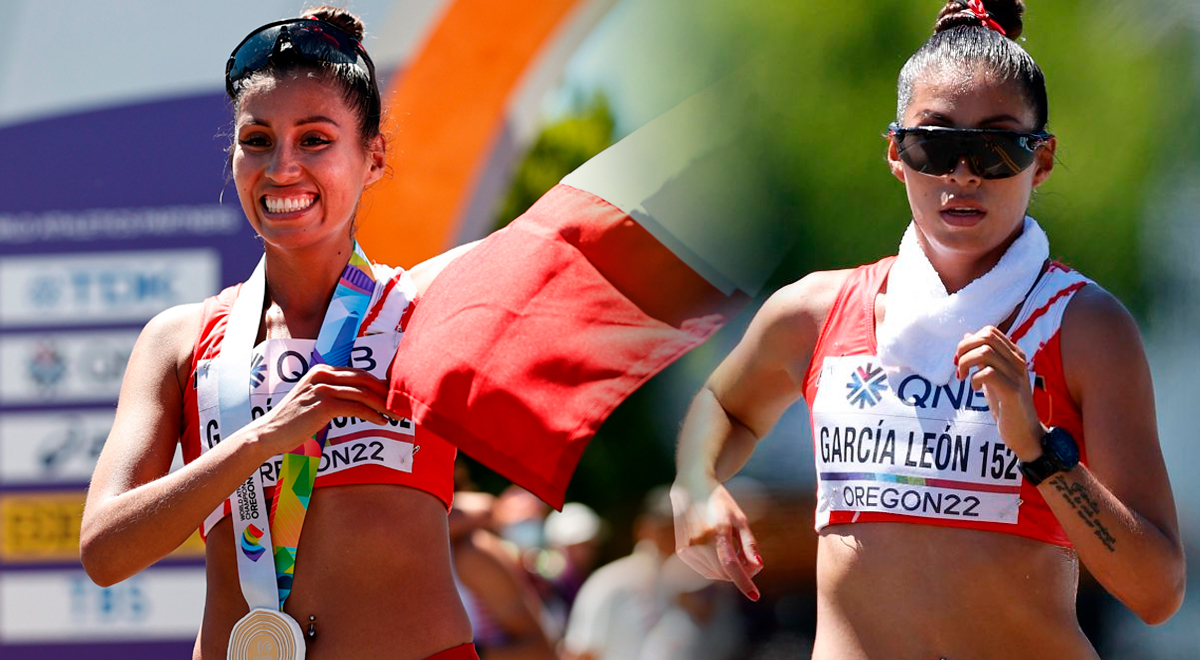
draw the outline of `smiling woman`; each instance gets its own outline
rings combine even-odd
[[[1016,0],[949,0],[939,15],[934,35],[910,58],[899,76],[897,119],[888,132],[887,162],[892,175],[904,184],[912,216],[896,256],[850,270],[814,273],[776,292],[758,312],[741,341],[696,396],[681,433],[674,499],[678,553],[709,578],[731,580],[752,600],[760,596],[752,578],[764,566],[745,516],[724,487],[789,405],[802,396],[810,407],[817,465],[818,613],[814,658],[1097,658],[1075,619],[1079,560],[1115,596],[1150,624],[1167,620],[1183,601],[1185,571],[1173,499],[1157,437],[1151,378],[1135,323],[1116,299],[1078,272],[1049,259],[1048,238],[1026,211],[1031,195],[1053,172],[1056,139],[1046,131],[1048,108],[1042,71],[1014,39],[1021,33],[1024,5]]]
[[[335,244],[346,243],[362,189],[379,179],[384,169],[384,138],[378,134],[369,140],[365,150],[357,138],[357,119],[343,101],[333,84],[295,71],[279,77],[265,80],[245,90],[239,100],[235,122],[236,139],[232,160],[234,178],[246,216],[267,247],[312,248],[314,257],[337,252]]]
[[[379,131],[380,98],[373,65],[362,45],[363,25],[346,11],[324,7],[256,29],[236,48],[227,65],[227,89],[234,104],[233,174],[243,211],[264,244],[261,264],[249,280],[199,304],[171,308],[146,325],[130,358],[113,426],[90,486],[81,535],[82,562],[94,580],[104,586],[124,579],[164,557],[199,526],[206,535],[207,602],[193,657],[383,658],[456,660],[475,657],[470,624],[458,596],[450,566],[447,515],[452,490],[453,446],[385,413],[385,375],[416,297],[456,252],[406,271],[371,263],[354,239],[354,223],[362,193],[384,172],[386,143]],[[181,442],[186,466],[168,475],[175,444]]]

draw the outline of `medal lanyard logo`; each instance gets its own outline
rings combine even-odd
[[[328,430],[327,426],[284,456],[280,467],[276,493],[269,513],[276,576],[281,610],[290,593],[299,539]],[[354,251],[340,278],[322,324],[311,360],[311,365],[328,364],[335,366],[348,366],[355,339],[358,335],[376,285],[369,262],[356,241]]]
[[[263,531],[251,523],[243,533],[241,541],[241,548],[244,554],[253,561],[257,561],[261,555],[266,551],[261,544],[261,539],[263,535]]]

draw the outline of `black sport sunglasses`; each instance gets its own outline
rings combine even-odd
[[[895,141],[900,158],[911,167],[921,173],[939,176],[954,172],[960,159],[966,158],[972,171],[983,179],[1001,179],[1014,176],[1029,167],[1035,159],[1036,150],[1054,137],[1046,131],[1026,132],[992,129],[934,127],[902,127],[894,123],[889,126],[887,135]]]
[[[353,64],[370,77],[373,88],[377,88],[374,65],[359,40],[335,25],[315,18],[293,18],[266,24],[252,32],[234,49],[226,65],[226,85],[229,96],[235,99],[243,81],[255,72],[267,66],[271,58],[277,54],[283,52],[284,44],[289,44],[297,56],[306,60],[335,64]]]

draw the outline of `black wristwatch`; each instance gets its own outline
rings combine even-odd
[[[1068,471],[1078,465],[1080,456],[1077,443],[1068,431],[1059,427],[1051,427],[1042,437],[1040,442],[1043,452],[1041,456],[1032,461],[1020,463],[1020,469],[1028,481],[1035,486],[1056,473]]]

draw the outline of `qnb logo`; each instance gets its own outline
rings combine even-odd
[[[852,372],[851,379],[846,385],[849,391],[846,397],[848,401],[862,409],[866,407],[876,405],[880,400],[883,392],[888,388],[884,371],[882,367],[868,363],[864,366],[859,367]]]
[[[251,523],[244,531],[242,536],[240,545],[243,552],[247,557],[253,561],[257,561],[266,549],[259,543],[264,532]]]
[[[268,374],[268,366],[265,362],[265,357],[260,353],[255,355],[251,368],[250,378],[251,382],[251,387],[260,387],[266,379]]]

